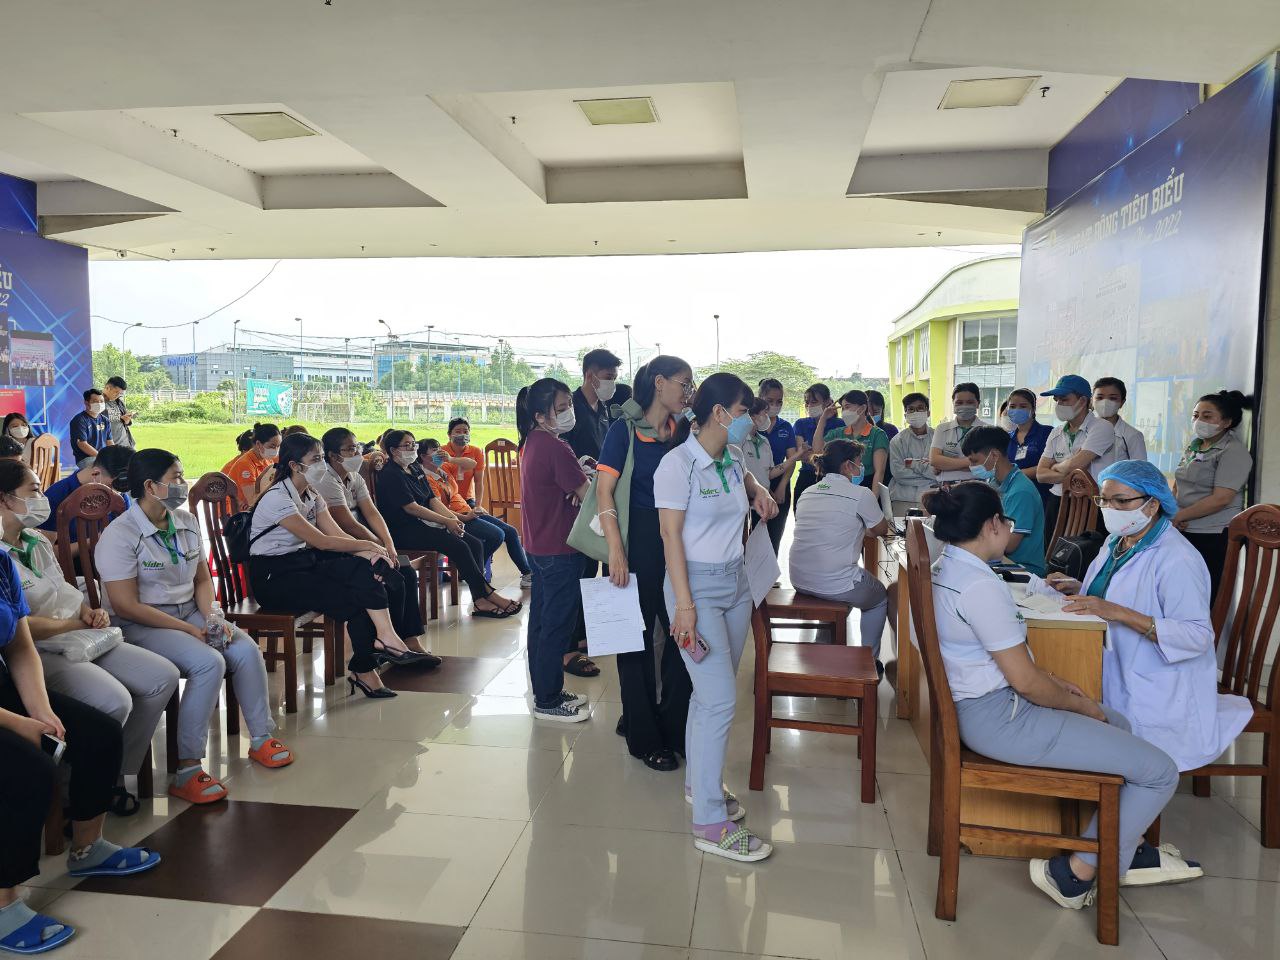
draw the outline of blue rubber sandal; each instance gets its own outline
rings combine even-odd
[[[160,854],[143,847],[125,847],[114,852],[103,861],[93,866],[77,869],[69,867],[68,874],[73,877],[112,877],[133,875],[152,869],[161,862]],[[143,858],[138,862],[138,854]]]
[[[36,914],[26,923],[0,940],[0,952],[5,952],[23,955],[32,955],[52,950],[64,943],[74,935],[75,929],[46,915]],[[50,927],[62,927],[55,933],[44,939],[44,931]]]

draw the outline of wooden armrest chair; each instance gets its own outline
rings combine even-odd
[[[1057,518],[1046,549],[1046,558],[1051,555],[1058,539],[1065,536],[1072,537],[1097,528],[1099,509],[1093,499],[1099,492],[1098,486],[1088,471],[1077,469],[1072,472],[1062,486],[1063,491]]]

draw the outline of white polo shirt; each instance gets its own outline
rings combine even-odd
[[[1091,411],[1086,414],[1077,432],[1073,436],[1066,431],[1067,424],[1059,423],[1051,432],[1046,442],[1042,459],[1049,459],[1058,464],[1084,449],[1096,454],[1089,466],[1089,471],[1096,482],[1100,473],[1115,460],[1115,431],[1111,423],[1098,417]],[[1058,496],[1062,496],[1062,484],[1052,485],[1051,492]]]
[[[961,447],[964,437],[973,430],[991,424],[976,416],[969,426],[963,427],[954,419],[942,421],[935,429],[931,443],[931,449],[939,449],[945,456],[958,458],[964,456]],[[944,482],[973,479],[971,472],[966,468],[962,470],[945,470],[937,473],[937,481]]]
[[[706,563],[726,563],[742,557],[744,524],[749,507],[745,489],[745,470],[740,449],[726,445],[726,459],[714,462],[693,433],[684,443],[665,454],[655,472],[653,483],[655,508],[684,511],[685,515],[682,538],[687,561]]]
[[[977,698],[1010,685],[991,655],[1026,642],[1026,626],[1007,586],[989,566],[975,555],[959,547],[947,544],[933,569],[932,578],[935,614],[940,650],[954,701]]]
[[[1126,460],[1148,460],[1145,437],[1142,432],[1122,418],[1118,418],[1113,427],[1115,435],[1115,443],[1113,461]]]
[[[345,478],[339,476],[330,463],[323,478],[314,488],[329,507],[344,506],[354,515],[359,504],[371,499],[367,485],[363,477],[357,472],[348,472]]]
[[[13,557],[27,603],[34,615],[56,619],[79,619],[80,611],[85,599],[79,589],[67,583],[57,561],[53,545],[38,530],[23,530],[23,550],[30,543],[30,569],[21,561],[17,552],[7,542],[0,540],[0,547]]]
[[[875,496],[869,489],[851,483],[841,475],[825,478],[807,489],[797,504],[792,546],[789,557],[790,581],[796,589],[822,596],[835,596],[853,589],[867,574],[859,565],[865,531],[884,520],[884,516]]]
[[[763,487],[768,488],[772,486],[769,476],[769,471],[775,466],[772,449],[768,438],[761,434],[746,438],[739,448],[745,467]]]
[[[318,517],[328,509],[326,502],[310,486],[304,495],[299,495],[291,480],[285,480],[281,483],[274,484],[263,494],[254,509],[250,535],[251,540],[256,537],[250,548],[250,556],[280,556],[305,549],[308,545],[279,523],[293,515],[300,515],[313,525],[317,524]]]
[[[194,584],[199,565],[205,563],[202,537],[196,517],[184,510],[169,510],[168,515],[171,526],[168,532],[159,530],[135,501],[124,514],[112,521],[103,532],[94,554],[95,565],[104,583],[136,579],[140,603],[151,605],[176,605],[191,601],[194,596]]]

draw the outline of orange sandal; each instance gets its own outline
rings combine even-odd
[[[268,768],[277,768],[287,766],[295,760],[292,753],[279,739],[271,738],[265,742],[257,749],[251,749],[248,753],[249,758]],[[283,752],[288,755],[281,759],[275,759],[275,755]]]
[[[202,771],[187,780],[184,785],[180,787],[175,784],[170,785],[168,792],[171,796],[188,801],[194,804],[207,804],[217,802],[226,798],[228,793],[225,787],[215,778],[206,772]],[[209,795],[204,792],[212,786],[216,786],[220,791]]]

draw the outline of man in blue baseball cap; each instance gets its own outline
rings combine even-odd
[[[1037,478],[1041,483],[1052,484],[1050,497],[1046,505],[1047,530],[1054,527],[1061,500],[1063,483],[1075,469],[1087,469],[1096,481],[1100,473],[1114,461],[1115,431],[1111,423],[1094,415],[1091,409],[1092,388],[1088,380],[1075,374],[1061,376],[1055,386],[1040,395],[1056,398],[1055,413],[1060,424],[1054,428],[1046,442],[1043,456],[1037,467]]]

